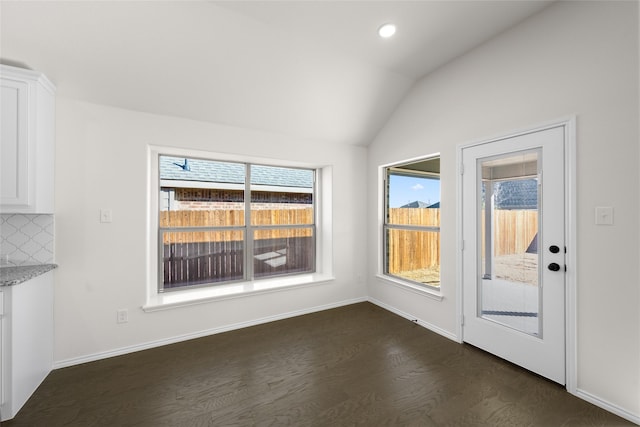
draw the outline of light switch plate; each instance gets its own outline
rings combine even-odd
[[[112,221],[112,210],[110,209],[101,209],[100,212],[100,222],[103,223],[111,223]]]
[[[595,207],[595,225],[613,225],[613,207]]]

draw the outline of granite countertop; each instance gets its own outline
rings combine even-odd
[[[57,268],[57,264],[40,264],[38,265],[10,266],[0,267],[0,286],[12,286],[17,285],[54,269]]]

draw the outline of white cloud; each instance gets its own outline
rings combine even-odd
[[[420,184],[416,184],[410,188],[414,190],[416,191],[424,189],[424,187]]]

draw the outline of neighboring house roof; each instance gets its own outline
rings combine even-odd
[[[419,201],[416,201],[409,203],[402,206],[399,208],[425,208],[428,206],[425,202]]]
[[[241,163],[221,162],[216,161],[166,156],[160,156],[160,180],[167,180],[244,184],[245,165]],[[251,183],[257,185],[264,185],[286,187],[313,188],[313,171],[309,170],[256,165],[251,166]],[[187,159],[188,167],[184,166]]]
[[[538,203],[538,185],[536,179],[527,179],[523,180],[518,180],[495,182],[494,193],[495,198],[494,201],[496,209],[514,210],[512,209],[537,209]]]
[[[420,201],[415,201],[401,206],[401,208],[439,208],[440,206],[440,202],[434,203],[435,204],[430,204]]]

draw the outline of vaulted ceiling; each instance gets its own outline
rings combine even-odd
[[[347,144],[366,145],[372,140],[413,84],[428,73],[510,28],[548,5],[550,1],[325,1],[4,1],[0,2],[0,62],[42,71],[56,84],[59,96],[128,109],[280,133],[307,139]],[[394,38],[380,39],[376,29],[385,22],[395,23],[398,29]]]

